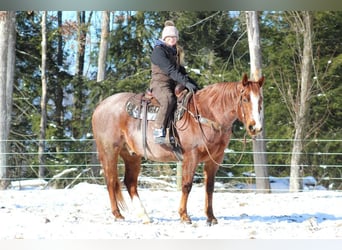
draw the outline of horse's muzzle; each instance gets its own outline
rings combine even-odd
[[[247,129],[248,133],[252,136],[256,136],[257,135],[262,131],[262,127],[260,126],[261,127],[254,125],[249,125]]]

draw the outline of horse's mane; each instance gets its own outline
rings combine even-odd
[[[207,106],[209,107],[216,106],[219,104],[223,106],[225,106],[232,100],[236,100],[236,98],[239,93],[238,88],[239,82],[219,82],[221,83],[217,83],[209,85],[208,85],[199,91],[198,90],[198,95],[199,99],[203,100],[204,99]],[[232,105],[232,103],[229,104]]]

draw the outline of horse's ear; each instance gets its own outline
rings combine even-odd
[[[262,87],[264,83],[265,79],[265,78],[263,75],[258,81],[260,87]]]
[[[242,85],[245,86],[248,84],[248,77],[246,73],[244,73],[242,81]]]

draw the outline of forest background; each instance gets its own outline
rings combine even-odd
[[[29,11],[17,11],[15,15],[16,34],[15,65],[11,111],[11,122],[6,144],[6,176],[2,179],[31,178],[50,178],[71,166],[77,169],[72,175],[90,169],[87,173],[94,177],[98,176],[98,164],[91,132],[91,114],[99,101],[114,93],[126,91],[143,92],[148,88],[150,77],[150,56],[155,40],[159,38],[165,21],[169,19],[174,21],[180,33],[180,44],[184,47],[187,72],[203,87],[212,83],[226,81],[239,81],[244,73],[250,73],[250,61],[245,16],[243,12],[215,11],[180,12],[162,11],[108,11],[108,28],[101,27],[103,13],[99,11],[80,11],[76,12],[58,11],[41,12]],[[308,100],[310,107],[306,117],[308,126],[304,128],[305,132],[301,162],[303,175],[310,175],[323,180],[322,184],[330,185],[328,180],[336,179],[334,187],[341,189],[341,142],[342,89],[341,85],[342,53],[342,12],[326,11],[312,12],[312,83]],[[263,74],[267,79],[263,89],[264,103],[266,150],[270,152],[290,152],[295,131],[294,119],[300,90],[300,70],[302,43],[299,12],[283,11],[276,12],[264,11],[259,14]],[[273,176],[289,176],[291,154],[270,154],[267,158],[269,174]],[[225,175],[229,172],[237,176],[254,169],[252,155],[245,154],[238,167],[220,169],[219,175]],[[105,71],[100,73],[99,61],[101,34],[104,30],[108,30],[107,39],[108,44],[103,63]],[[42,65],[42,23],[46,20],[46,65]],[[233,138],[243,138],[245,132],[240,122],[236,122],[233,129]],[[243,151],[243,143],[232,140],[229,150]],[[239,155],[230,155],[224,161],[225,165],[238,162]],[[46,114],[44,140],[41,140],[42,113]],[[46,103],[46,112],[42,112],[42,101]],[[246,152],[251,150],[252,145],[248,142]],[[45,74],[42,78],[42,66],[46,66]],[[41,100],[45,90],[47,100]],[[39,147],[44,151],[37,157]]]

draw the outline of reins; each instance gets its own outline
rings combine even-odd
[[[143,110],[142,115],[142,140],[144,151],[144,159],[147,160],[146,143],[146,139],[147,123],[147,103],[148,102],[144,101],[142,103]]]

